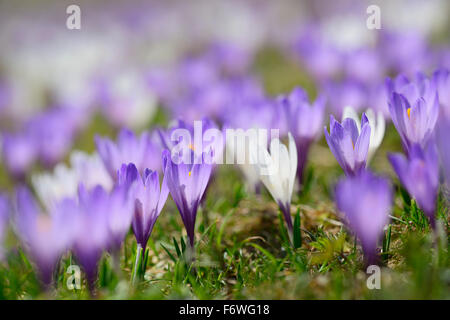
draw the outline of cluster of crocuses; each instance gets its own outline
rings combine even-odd
[[[154,225],[163,208],[170,193],[180,213],[188,235],[188,245],[191,250],[194,246],[194,230],[197,211],[211,175],[212,165],[204,161],[208,154],[195,152],[189,149],[193,157],[202,157],[201,161],[197,161],[186,163],[175,160],[168,149],[164,150],[155,143],[147,132],[137,136],[127,130],[121,130],[116,143],[106,138],[97,137],[96,142],[99,155],[95,154],[91,156],[78,152],[72,154],[71,169],[61,165],[55,168],[54,174],[33,175],[33,183],[40,201],[36,200],[29,189],[23,185],[17,188],[15,198],[12,203],[16,210],[13,220],[17,235],[22,241],[30,257],[37,267],[41,279],[46,285],[50,284],[59,260],[66,251],[70,249],[85,272],[89,285],[92,290],[97,274],[98,263],[104,252],[109,251],[113,255],[117,254],[128,232],[132,228],[140,251],[144,252]],[[0,198],[0,235],[4,234],[5,222],[12,206],[9,200],[3,194]],[[156,159],[156,155],[162,159],[151,162]],[[160,172],[163,177],[160,183]]]
[[[412,81],[400,74],[395,80],[386,79],[386,87],[389,93],[389,108],[392,121],[400,136],[406,155],[398,154],[390,154],[389,159],[400,181],[429,219],[431,225],[434,229],[436,225],[436,207],[439,188],[439,158],[437,144],[441,158],[441,163],[446,174],[448,183],[449,162],[448,149],[449,144],[444,141],[449,134],[448,97],[450,86],[449,70],[437,70],[430,79],[419,72]],[[336,203],[339,210],[345,214],[346,221],[360,240],[368,261],[373,261],[376,256],[377,241],[388,220],[392,199],[392,192],[388,181],[384,178],[376,177],[365,167],[371,145],[371,125],[364,112],[360,124],[352,117],[345,118],[340,124],[332,115],[330,119],[330,133],[325,127],[325,136],[330,149],[347,176],[336,185]]]
[[[250,188],[258,191],[262,183],[280,207],[292,239],[294,231],[291,214],[291,201],[296,183],[301,187],[310,148],[320,136],[327,107],[338,118],[330,117],[330,130],[325,130],[326,142],[347,176],[336,185],[336,202],[350,228],[358,237],[368,260],[375,260],[378,238],[387,222],[392,201],[392,190],[386,178],[376,176],[365,167],[382,142],[386,120],[391,119],[400,135],[406,156],[391,154],[390,159],[401,182],[434,225],[439,179],[439,158],[448,182],[450,178],[450,149],[445,139],[450,133],[449,72],[444,69],[437,71],[430,80],[420,73],[411,81],[404,76],[382,83],[385,74],[403,72],[409,75],[419,69],[427,70],[432,65],[448,66],[448,50],[432,50],[419,33],[391,33],[383,29],[375,46],[360,42],[351,51],[323,41],[322,25],[307,28],[294,47],[295,53],[315,80],[321,93],[312,103],[303,88],[296,88],[291,93],[275,99],[267,96],[260,81],[249,73],[256,48],[215,41],[201,54],[186,57],[164,69],[134,64],[130,51],[142,51],[140,40],[132,50],[125,41],[113,46],[107,40],[105,52],[100,45],[93,46],[95,59],[90,64],[82,59],[66,59],[66,47],[49,47],[31,64],[39,66],[37,74],[47,74],[49,68],[62,71],[50,76],[51,81],[41,91],[41,96],[51,95],[57,107],[40,112],[22,125],[10,126],[17,130],[2,130],[2,158],[8,172],[22,184],[36,161],[54,172],[32,175],[31,180],[38,201],[25,186],[18,187],[13,201],[0,194],[0,243],[9,218],[14,221],[15,230],[38,268],[42,281],[49,284],[60,257],[70,250],[84,269],[91,288],[96,278],[98,261],[106,250],[115,255],[131,227],[142,253],[170,192],[185,226],[190,250],[195,245],[195,221],[215,166],[205,161],[178,162],[171,151],[175,145],[170,138],[174,129],[181,128],[194,132],[190,121],[205,117],[216,120],[224,128],[279,128],[283,137],[271,140],[269,150],[265,147],[245,150],[247,162],[239,164]],[[186,120],[176,122],[170,129],[143,133],[139,136],[128,130],[122,130],[115,141],[100,137],[96,138],[97,153],[90,155],[72,151],[69,167],[59,163],[71,149],[75,136],[98,110],[115,127],[143,128],[149,123],[156,109],[157,98],[169,116]],[[15,81],[2,76],[0,83],[0,111],[22,113],[17,98],[39,90],[22,85],[18,95]],[[146,23],[156,24],[153,38],[162,39],[161,32],[172,28],[161,28],[165,20],[184,21],[156,15],[150,20],[139,7],[139,22],[123,37],[138,40],[136,33],[147,33]],[[188,158],[204,160],[212,146],[205,143],[203,149],[188,148]],[[81,41],[74,51],[82,56],[89,43]],[[217,126],[207,118],[203,120],[203,129]],[[31,50],[22,59],[28,63],[36,53]],[[102,29],[91,41],[97,44],[104,34]],[[212,148],[216,153],[231,146],[216,145]],[[13,46],[12,57],[25,48]],[[118,49],[125,51],[113,58],[109,55]],[[249,42],[256,37],[251,36],[237,43]],[[78,73],[81,64],[91,67]],[[357,112],[369,107],[360,119]],[[281,144],[282,138],[287,138],[288,145]],[[188,31],[209,29],[196,27]],[[103,59],[109,63],[97,66]],[[282,44],[279,51],[287,53]],[[189,33],[188,41],[195,42]]]
[[[11,207],[15,207],[16,214],[13,218],[17,233],[36,265],[44,283],[49,284],[60,257],[70,249],[85,271],[91,289],[96,279],[98,263],[105,251],[116,254],[131,226],[140,252],[144,252],[155,223],[170,193],[185,225],[190,250],[194,249],[196,216],[215,166],[204,158],[212,155],[208,151],[222,152],[223,144],[208,144],[206,140],[201,151],[190,145],[182,151],[188,153],[189,162],[183,162],[184,156],[171,152],[178,143],[186,143],[180,139],[173,140],[175,130],[182,128],[194,135],[194,127],[180,120],[167,130],[159,129],[153,133],[145,132],[138,136],[126,129],[121,130],[116,141],[96,136],[97,153],[90,156],[80,152],[72,152],[70,169],[60,163],[51,174],[39,174],[32,177],[33,186],[40,201],[35,200],[31,192],[25,187],[18,187],[13,205],[3,195],[0,199],[0,231],[4,230]],[[402,183],[428,217],[433,227],[439,181],[439,162],[435,141],[439,147],[443,166],[448,178],[449,172],[449,158],[445,138],[449,131],[448,103],[449,71],[439,69],[430,80],[420,73],[412,82],[402,75],[385,83],[391,94],[389,102],[392,120],[401,137],[407,156],[391,155],[390,160]],[[363,114],[360,122],[355,117],[355,111],[348,108],[341,123],[330,115],[330,131],[325,126],[325,137],[331,151],[347,176],[337,184],[335,192],[337,206],[351,230],[358,236],[368,261],[375,261],[378,238],[387,222],[393,199],[390,183],[386,178],[376,176],[366,168],[370,151],[374,153],[384,135],[384,121]],[[320,136],[326,100],[320,95],[313,104],[302,89],[296,88],[289,95],[278,98],[276,102],[283,114],[288,145],[282,144],[279,138],[271,139],[269,150],[264,147],[248,150],[251,161],[248,165],[278,204],[284,216],[291,240],[294,232],[290,209],[297,176],[301,185],[303,172],[310,146]],[[202,122],[202,129],[218,128],[213,122],[205,118]],[[439,113],[442,118],[435,129]],[[272,121],[264,127],[274,127]]]

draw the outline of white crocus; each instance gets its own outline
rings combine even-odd
[[[297,152],[295,142],[290,132],[288,135],[289,142],[288,147],[281,143],[279,139],[273,139],[270,144],[270,155],[266,148],[260,145],[255,152],[251,154],[252,161],[256,164],[261,180],[279,206],[285,217],[291,236],[292,236],[293,227],[290,212],[290,206],[295,180],[297,168]]]
[[[254,165],[250,159],[250,146],[256,141],[250,134],[246,139],[243,145],[244,150],[238,150],[237,145],[234,140],[226,140],[226,157],[230,157],[229,158],[234,160],[241,151],[245,155],[243,161],[244,162],[237,161],[237,165],[242,172],[244,176],[246,182],[247,190],[253,192],[257,192],[260,181],[259,174],[255,164]]]
[[[77,193],[79,184],[82,183],[88,189],[100,185],[108,191],[112,189],[113,185],[113,181],[104,167],[100,158],[97,153],[90,155],[80,151],[75,151],[71,153],[70,161],[71,167],[67,167],[65,164],[61,163],[56,166],[52,172],[46,172],[32,175],[32,184],[37,195],[43,204],[50,210],[54,204],[63,199],[69,197],[75,197]]]
[[[368,154],[367,158],[367,162],[369,162],[381,144],[383,140],[385,131],[385,120],[382,112],[378,112],[375,114],[374,110],[369,108],[365,111],[371,130],[370,140]],[[343,112],[342,119],[349,118],[353,119],[356,123],[359,134],[361,131],[361,127],[360,118],[354,108],[348,106],[345,107]]]

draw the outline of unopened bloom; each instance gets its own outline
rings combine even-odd
[[[284,216],[291,236],[293,231],[293,226],[290,211],[290,207],[297,169],[297,151],[294,140],[289,132],[289,149],[277,139],[272,139],[270,146],[270,155],[266,148],[259,146],[257,150],[259,154],[252,154],[253,160],[257,165],[261,180],[269,191],[273,198],[278,204]]]
[[[111,177],[115,180],[117,179],[117,171],[121,168],[122,164],[134,163],[141,174],[146,168],[150,168],[154,170],[159,170],[161,166],[160,159],[160,148],[153,140],[148,132],[144,132],[138,137],[131,131],[122,128],[117,138],[117,143],[107,138],[96,137],[95,139],[98,152],[102,160],[104,165]]]
[[[381,144],[382,143],[385,131],[385,120],[381,111],[376,113],[371,109],[366,109],[365,113],[367,117],[371,130],[370,140],[368,153],[367,160],[369,162]],[[355,110],[352,107],[348,106],[344,108],[342,119],[349,118],[353,119],[357,125],[359,134],[361,133],[361,124],[357,114]]]
[[[331,151],[342,168],[346,175],[354,175],[358,173],[366,167],[366,163],[370,140],[371,129],[366,115],[363,113],[361,120],[361,132],[359,133],[356,121],[350,118],[347,118],[342,121],[342,124],[336,121],[332,114],[330,117],[330,132],[329,134],[326,126],[324,129],[326,139]]]
[[[424,151],[418,144],[411,147],[407,159],[404,155],[398,154],[393,154],[389,155],[389,159],[400,181],[412,197],[415,198],[419,206],[429,218],[433,227],[435,222],[434,220],[436,207],[436,202],[439,184],[439,162],[437,152],[434,144],[430,144]]]
[[[406,77],[400,75],[394,80],[387,79],[387,85],[390,91],[389,108],[392,120],[402,140],[405,151],[409,152],[413,144],[419,144],[424,148],[432,136],[439,114],[439,105],[438,94],[434,83],[421,74],[418,74],[414,81],[410,82]]]
[[[337,209],[343,213],[350,228],[360,240],[367,262],[371,263],[375,261],[377,243],[384,227],[387,224],[389,212],[392,204],[392,191],[388,180],[374,175],[369,171],[363,170],[360,175],[351,176],[341,179],[337,185],[335,190]]]
[[[67,199],[60,202],[53,207],[51,211],[46,214],[42,212],[29,190],[23,187],[19,187],[16,197],[17,205],[17,214],[16,218],[17,234],[25,244],[28,253],[36,264],[42,281],[47,285],[51,283],[53,271],[60,257],[69,247],[71,243],[73,232],[73,219],[76,208],[75,202]]]
[[[285,109],[289,130],[293,135],[295,140],[297,152],[298,166],[297,172],[299,183],[302,183],[303,176],[311,144],[320,136],[323,123],[323,119],[325,106],[325,100],[323,96],[319,97],[314,103],[309,103],[306,92],[300,88],[296,88],[286,97],[282,98],[282,103]]]
[[[138,244],[140,245],[144,252],[155,223],[167,199],[169,191],[167,185],[165,177],[160,188],[158,172],[146,169],[142,177],[134,164],[130,163],[121,167],[119,174],[119,185],[127,186],[130,190],[133,203],[134,212],[132,220],[132,227]]]
[[[212,164],[208,163],[203,156],[201,163],[188,164],[183,162],[175,163],[168,150],[164,150],[163,154],[165,173],[165,179],[167,179],[167,186],[180,214],[186,229],[189,240],[189,244],[193,249],[195,236],[194,234],[196,217],[200,202],[207,187],[211,174],[212,168]]]

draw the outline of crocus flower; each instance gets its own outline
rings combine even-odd
[[[137,129],[142,128],[149,123],[156,111],[157,107],[157,99],[155,95],[146,84],[144,76],[133,70],[127,70],[119,72],[115,71],[111,74],[109,74],[99,81],[98,90],[98,97],[103,109],[103,112],[111,123],[119,127],[124,126]]]
[[[58,261],[61,256],[70,246],[73,234],[73,215],[76,209],[76,202],[69,200],[64,200],[54,206],[52,210],[47,214],[43,213],[34,199],[29,190],[24,187],[20,187],[17,192],[16,198],[17,204],[17,214],[16,218],[17,234],[23,241],[30,256],[37,266],[42,282],[48,286],[51,282],[53,272]]]
[[[252,154],[253,162],[257,165],[261,180],[269,191],[273,198],[278,204],[283,214],[286,221],[291,238],[292,238],[293,228],[292,220],[290,212],[290,207],[297,169],[297,152],[294,140],[291,134],[288,134],[289,144],[289,150],[285,145],[281,144],[279,139],[273,139],[270,144],[270,155],[265,147],[261,146],[257,148],[257,154]]]
[[[343,112],[344,107],[349,105],[357,110],[361,110],[367,103],[368,94],[367,89],[365,85],[357,81],[351,79],[347,79],[344,81],[339,82],[333,81],[327,81],[323,86],[323,90],[329,102],[329,107],[333,114],[337,114],[337,117],[341,117]]]
[[[384,63],[390,68],[397,72],[416,72],[420,70],[424,70],[426,66],[428,51],[426,40],[420,32],[392,32],[382,32],[380,38],[380,51],[385,61]]]
[[[412,83],[405,77],[400,75],[393,81],[388,78],[386,83],[391,93],[389,103],[389,108],[392,120],[402,140],[405,151],[409,152],[409,150],[413,144],[419,144],[424,148],[432,136],[433,131],[439,115],[439,103],[436,85],[422,74],[418,74]]]
[[[79,186],[78,197],[79,203],[72,228],[74,229],[74,237],[73,250],[78,261],[83,268],[86,274],[90,290],[92,291],[97,274],[97,265],[102,255],[103,251],[110,247],[110,226],[108,216],[110,212],[109,195],[102,187],[98,186],[88,191],[82,184]]]
[[[370,140],[371,129],[366,115],[363,113],[361,120],[361,132],[359,133],[356,121],[350,118],[347,118],[342,121],[342,124],[336,121],[333,115],[330,115],[330,134],[325,126],[324,130],[326,139],[331,151],[342,168],[346,175],[354,175],[365,169]]]
[[[183,157],[184,152],[187,152],[187,156],[201,157],[202,153],[207,153],[212,150],[217,160],[221,158],[223,152],[224,144],[223,138],[218,138],[218,136],[222,137],[222,133],[214,122],[208,118],[204,118],[201,120],[195,121],[193,125],[182,120],[175,120],[168,130],[157,129],[163,148],[170,150],[173,156],[175,154],[180,157]]]
[[[5,133],[2,140],[2,155],[4,164],[9,173],[14,177],[18,179],[23,179],[26,173],[31,167],[37,159],[37,149],[31,137],[24,133],[13,133],[15,134]]]
[[[388,216],[392,203],[392,191],[388,180],[374,175],[368,171],[364,170],[358,175],[345,177],[337,184],[335,192],[336,202],[338,210],[344,214],[349,227],[356,235],[360,240],[366,259],[369,264],[375,262],[377,243],[384,227],[388,221]]]
[[[71,147],[76,134],[81,127],[84,121],[82,112],[73,108],[54,108],[40,114],[31,119],[26,126],[26,130],[37,148],[39,160],[45,167],[51,167],[64,158]]]
[[[442,117],[438,123],[436,133],[436,139],[442,167],[443,168],[446,179],[447,186],[450,186],[450,154],[449,141],[447,140],[450,136],[450,118],[446,118]]]
[[[433,81],[435,84],[438,92],[439,100],[440,105],[441,105],[444,116],[450,119],[450,71],[447,69],[438,69],[433,75]]]
[[[153,137],[147,132],[142,133],[140,137],[136,137],[134,133],[126,129],[122,129],[119,134],[116,143],[107,138],[95,137],[98,152],[102,160],[104,165],[111,177],[115,180],[117,179],[117,171],[121,168],[122,164],[134,163],[141,174],[147,167],[157,171],[161,166],[159,157],[161,152],[158,144],[153,141]]]
[[[383,114],[380,112],[375,113],[372,109],[366,109],[365,113],[369,122],[371,130],[370,140],[368,153],[367,160],[369,162],[378,148],[382,143],[385,131],[385,120]],[[343,120],[346,118],[350,118],[354,120],[357,125],[359,134],[360,134],[361,130],[361,124],[359,120],[358,116],[355,110],[352,107],[348,106],[344,108],[342,119]]]
[[[224,118],[225,123],[224,128],[225,133],[228,129],[243,130],[261,130],[281,129],[280,134],[285,130],[287,135],[288,129],[280,126],[282,118],[276,118],[282,114],[277,110],[275,101],[264,97],[259,91],[259,86],[247,89],[249,92],[244,94],[233,102]],[[243,172],[248,189],[255,192],[259,192],[260,186],[260,181],[256,166],[250,160],[250,147],[252,142],[248,140],[245,144],[245,161],[238,164],[239,169]],[[234,159],[238,154],[237,145],[234,139],[226,139],[227,157]],[[252,138],[250,137],[245,140]]]
[[[73,151],[70,156],[70,168],[62,163],[58,164],[51,173],[44,172],[32,175],[32,184],[38,196],[48,209],[51,208],[54,203],[59,201],[64,198],[73,198],[77,196],[78,185],[82,183],[88,190],[100,184],[107,192],[113,188],[113,181],[104,167],[102,161],[97,153],[90,155],[80,151]]]
[[[389,155],[389,159],[400,181],[407,190],[411,196],[415,198],[419,206],[429,218],[434,229],[435,222],[434,218],[435,216],[436,202],[439,184],[439,162],[437,152],[434,144],[430,144],[424,151],[419,145],[413,145],[410,150],[408,158],[400,154],[395,154]]]
[[[110,238],[110,243],[109,247],[111,251],[118,251],[120,248],[130,228],[133,216],[133,197],[130,189],[124,186],[116,185],[112,191],[108,194],[108,206],[109,210],[107,219],[109,228]]]
[[[323,96],[319,97],[313,104],[309,104],[306,92],[300,88],[296,88],[286,97],[282,98],[282,103],[285,108],[289,131],[293,134],[295,140],[297,153],[298,165],[297,173],[300,185],[302,182],[304,171],[306,164],[310,146],[320,135],[323,122],[325,104],[325,100]]]
[[[167,179],[167,186],[180,214],[186,229],[189,240],[190,249],[194,247],[196,214],[201,200],[206,189],[211,175],[212,166],[203,155],[201,163],[186,164],[181,161],[177,163],[174,162],[169,151],[164,149],[163,154],[163,160],[165,171],[165,179]]]
[[[3,243],[7,228],[10,214],[11,207],[10,204],[8,197],[4,194],[0,193],[0,262],[3,258],[4,254]]]
[[[158,172],[146,169],[142,177],[133,163],[127,165],[123,164],[119,172],[119,185],[123,185],[131,189],[130,190],[134,208],[132,222],[132,226],[138,245],[140,245],[144,252],[155,223],[166,201],[169,192],[165,177],[160,188]]]

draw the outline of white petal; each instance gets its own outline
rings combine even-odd
[[[343,120],[347,118],[349,118],[353,119],[356,123],[358,129],[358,133],[362,132],[361,131],[361,126],[360,119],[357,113],[354,108],[350,106],[346,106],[343,111],[342,118],[341,120]]]
[[[290,132],[288,133],[289,141],[289,157],[290,167],[289,188],[289,194],[290,198],[292,196],[295,180],[297,169],[297,162],[298,164],[296,145],[294,140]]]

